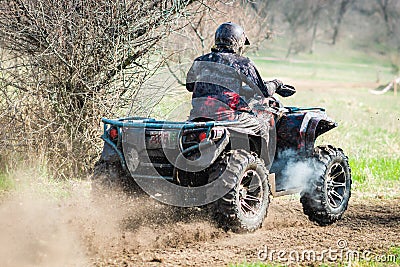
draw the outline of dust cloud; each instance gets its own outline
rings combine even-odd
[[[75,234],[69,230],[67,226],[58,220],[59,216],[57,208],[44,202],[36,201],[29,202],[19,201],[11,201],[2,207],[0,211],[1,216],[0,223],[1,230],[0,245],[0,266],[82,266],[86,265],[86,260],[80,247],[79,240]]]
[[[290,189],[299,188],[303,191],[309,191],[309,190],[314,180],[319,177],[323,174],[324,167],[322,163],[312,158],[300,157],[297,152],[291,149],[288,149],[283,151],[278,154],[278,158],[273,171],[279,172],[281,176],[279,187],[281,188]]]
[[[33,172],[26,171],[15,173],[14,178],[17,189],[0,200],[0,266],[4,267],[27,266],[90,266],[97,252],[117,242],[119,234],[119,222],[124,214],[124,199],[111,192],[95,198],[91,195],[90,181],[66,181],[58,182],[49,180]]]
[[[88,262],[78,234],[72,230],[68,217],[64,214],[62,206],[58,203],[49,199],[41,197],[31,192],[24,191],[20,193],[8,196],[6,200],[0,204],[0,266],[7,267],[22,266],[87,266]]]
[[[55,182],[34,173],[25,171],[14,174],[17,189],[5,197],[0,198],[0,267],[27,266],[78,266],[109,265],[118,254],[138,255],[152,249],[161,249],[169,247],[175,247],[189,243],[214,239],[227,234],[212,224],[205,211],[198,209],[186,209],[166,206],[145,195],[128,195],[121,191],[98,190],[94,193],[91,189],[90,181],[69,181]]]

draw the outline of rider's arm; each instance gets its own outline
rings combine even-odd
[[[194,67],[194,63],[189,70],[187,75],[186,78],[186,88],[189,92],[193,92],[195,83],[195,76],[196,78]]]
[[[186,88],[189,92],[193,92],[194,86],[195,83],[186,83]]]
[[[245,83],[251,88],[255,91],[254,92],[260,95],[262,94],[263,96],[268,97],[273,95],[278,87],[278,83],[275,83],[275,80],[270,82],[264,82],[254,64],[249,60],[243,66],[241,70],[241,74],[242,80]]]

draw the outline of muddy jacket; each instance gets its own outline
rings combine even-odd
[[[206,117],[214,115],[218,115],[218,119],[233,119],[233,114],[240,112],[250,112],[250,108],[242,96],[244,86],[248,86],[253,92],[266,97],[271,96],[274,92],[276,88],[274,83],[264,83],[254,64],[247,58],[227,50],[221,51],[213,51],[210,53],[196,58],[187,75],[186,86],[188,91],[193,92],[192,99],[192,108],[191,117]]]

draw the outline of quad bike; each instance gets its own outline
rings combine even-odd
[[[318,136],[336,127],[336,123],[329,118],[323,108],[307,108],[285,107],[274,97],[266,98],[258,97],[257,104],[252,106],[254,114],[269,115],[269,140],[265,141],[259,136],[249,132],[236,130],[239,126],[237,121],[203,121],[199,120],[179,122],[161,121],[150,118],[131,117],[114,120],[103,118],[104,128],[104,147],[100,159],[96,164],[93,179],[94,184],[105,184],[139,188],[147,192],[150,196],[170,205],[184,207],[196,206],[209,208],[220,227],[238,232],[255,230],[260,227],[267,213],[270,198],[299,193],[304,212],[310,220],[322,226],[329,225],[340,219],[347,208],[351,192],[351,172],[347,158],[341,149],[329,145],[315,146],[315,141]],[[295,92],[285,94],[285,88],[295,88],[284,85],[281,89],[281,96],[289,96]],[[304,175],[306,169],[308,174]]]

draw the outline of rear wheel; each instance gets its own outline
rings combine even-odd
[[[92,190],[97,193],[100,191],[118,190],[122,190],[128,193],[143,193],[143,191],[136,183],[132,178],[129,173],[125,172],[122,167],[120,162],[115,162],[111,163],[103,161],[100,161],[95,164],[94,172],[91,178]]]
[[[331,146],[317,146],[314,151],[314,156],[317,176],[314,180],[310,181],[309,187],[301,193],[301,198],[300,200],[303,206],[303,210],[310,220],[315,222],[322,226],[330,225],[342,217],[348,206],[351,193],[351,170],[349,166],[348,159],[340,148],[335,148]]]
[[[232,189],[226,195],[215,202],[214,205],[216,219],[220,226],[225,229],[230,229],[235,232],[250,232],[260,228],[266,215],[269,204],[270,191],[267,176],[268,172],[263,162],[256,154],[250,153],[244,150],[235,150],[230,152],[226,156],[226,166],[221,178],[231,185]]]

